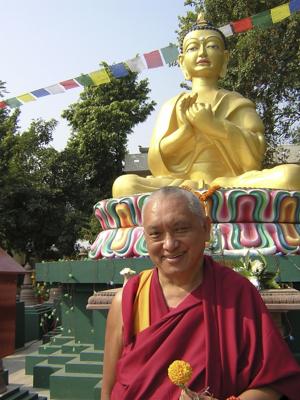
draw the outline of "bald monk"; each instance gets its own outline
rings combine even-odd
[[[166,187],[151,194],[143,209],[143,224],[148,252],[154,267],[130,279],[122,290],[117,293],[110,308],[106,329],[101,400],[186,400],[190,399],[221,400],[299,400],[300,386],[300,369],[275,326],[256,288],[243,276],[203,255],[206,241],[210,238],[210,222],[196,196],[182,188]],[[175,360],[184,360],[192,366],[193,374],[188,383],[190,391],[184,393],[168,379],[167,368]],[[207,387],[212,396],[206,395],[198,397],[197,393],[203,393]]]
[[[145,192],[151,192],[163,186],[174,186],[187,185],[197,189],[217,185],[224,187],[246,187],[300,190],[300,165],[283,165],[270,169],[261,170],[265,146],[264,127],[262,121],[256,111],[254,103],[237,93],[218,88],[218,80],[225,75],[229,57],[223,33],[208,23],[200,16],[195,26],[185,35],[178,61],[185,77],[192,82],[192,92],[181,93],[163,105],[151,140],[148,157],[149,168],[152,175],[145,178],[134,175],[122,175],[113,184],[113,197]]]

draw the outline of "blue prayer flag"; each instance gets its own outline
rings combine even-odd
[[[40,98],[38,97],[43,97],[51,94],[46,90],[44,88],[40,88],[42,89],[35,90],[31,92],[29,92],[35,96],[35,97]]]
[[[298,11],[300,11],[300,0],[291,0],[289,4],[290,12],[292,13]]]
[[[128,71],[125,66],[124,63],[120,62],[122,63],[114,64],[109,66],[109,69],[114,77],[117,78],[119,78],[124,77],[128,75]]]

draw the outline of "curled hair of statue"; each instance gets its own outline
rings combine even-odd
[[[194,24],[188,29],[182,32],[180,36],[181,36],[180,41],[180,52],[183,53],[183,43],[185,36],[189,33],[193,31],[200,30],[212,30],[218,32],[222,38],[224,44],[224,48],[227,49],[227,43],[226,38],[222,31],[217,28],[210,22],[206,20],[204,15],[201,11],[198,15],[196,23]]]

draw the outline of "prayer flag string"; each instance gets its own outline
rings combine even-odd
[[[39,98],[50,95],[62,93],[74,88],[83,87],[93,85],[97,86],[111,81],[108,71],[104,68],[91,72],[87,74],[83,74],[75,78],[68,79],[52,85],[42,88],[14,97],[0,101],[0,109],[19,107],[26,103],[35,101]],[[257,27],[264,29],[287,18],[292,14],[300,11],[300,0],[291,0],[290,2],[252,16],[235,21],[220,27],[219,30],[227,37],[247,31]],[[126,61],[111,65],[108,68],[111,75],[116,78],[122,78],[128,75],[128,70],[139,73],[145,69],[149,69],[161,67],[165,64],[171,65],[177,60],[179,53],[178,47],[171,43],[166,47],[143,54],[143,56],[138,55],[135,57]]]

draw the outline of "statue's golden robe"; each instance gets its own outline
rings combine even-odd
[[[221,176],[238,176],[248,171],[260,169],[265,148],[264,131],[263,123],[256,112],[254,103],[235,92],[230,92],[220,88],[211,105],[215,118],[224,123],[225,133],[220,134],[219,138],[208,136],[205,132],[205,127],[200,132],[194,127],[194,134],[183,146],[179,147],[173,157],[165,157],[161,149],[162,140],[168,136],[174,136],[178,127],[176,112],[176,104],[184,93],[182,93],[165,103],[160,112],[157,124],[152,135],[148,158],[149,167],[153,176],[171,176],[184,179],[192,179],[193,171],[201,171],[212,180]],[[241,118],[241,114],[248,117]]]
[[[131,174],[121,176],[113,183],[113,197],[119,197],[137,193],[152,192],[163,186],[175,186],[186,185],[198,189],[209,186],[216,185],[223,187],[244,187],[300,190],[300,166],[293,164],[280,165],[270,169],[261,170],[261,166],[265,149],[264,127],[262,121],[256,111],[254,103],[236,92],[232,92],[222,89],[218,89],[214,98],[211,102],[211,107],[214,119],[218,121],[220,129],[209,135],[207,126],[189,127],[186,138],[179,135],[180,128],[176,109],[180,99],[185,93],[180,94],[166,102],[161,109],[151,140],[148,156],[148,164],[152,175],[145,178]],[[172,151],[164,151],[171,143]],[[168,140],[169,144],[164,146],[164,140]]]

